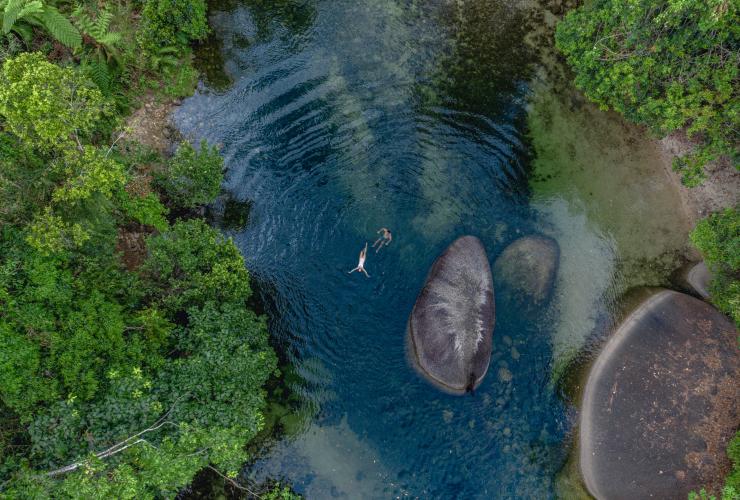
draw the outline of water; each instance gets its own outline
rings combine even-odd
[[[221,5],[211,16],[221,46],[212,51],[229,76],[209,73],[199,91],[179,108],[174,119],[185,135],[221,144],[228,168],[225,188],[234,198],[252,203],[248,227],[231,235],[242,251],[270,314],[272,335],[287,354],[303,382],[293,387],[312,410],[300,430],[277,442],[243,472],[251,479],[283,478],[310,498],[420,497],[425,498],[554,498],[554,479],[566,460],[576,411],[558,395],[553,380],[597,322],[612,307],[615,291],[641,282],[636,271],[623,271],[624,263],[642,260],[645,255],[623,256],[620,226],[601,208],[595,217],[588,196],[544,181],[529,183],[552,163],[542,159],[561,145],[541,140],[561,122],[542,119],[543,102],[563,100],[561,94],[537,90],[535,65],[540,55],[525,43],[528,13],[504,1],[420,2],[393,0],[282,2],[237,2]],[[482,240],[492,261],[514,238],[533,233],[547,233],[561,242],[562,266],[554,303],[531,317],[498,307],[489,374],[473,397],[444,395],[421,379],[407,363],[404,342],[406,321],[432,261],[456,237],[472,233]],[[373,243],[381,226],[393,229],[394,242],[377,255],[371,251],[366,266],[371,278],[348,273],[365,242]],[[632,143],[604,146],[618,153],[648,147]],[[606,211],[622,214],[620,207],[634,205],[626,194]],[[661,246],[650,259],[664,256],[673,243]],[[638,211],[625,218],[630,225],[646,213]]]

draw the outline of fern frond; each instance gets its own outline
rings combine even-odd
[[[96,41],[101,44],[110,47],[112,47],[118,44],[122,38],[120,33],[113,32],[109,32],[101,36],[95,36]]]
[[[2,28],[4,34],[8,34],[19,17],[19,15],[23,8],[26,2],[25,0],[10,0],[7,4],[4,9],[3,16],[3,23]]]
[[[22,19],[27,16],[38,13],[42,12],[44,7],[42,1],[38,0],[33,0],[27,3],[26,4],[18,15],[18,19]]]
[[[111,22],[113,18],[113,13],[106,9],[101,12],[97,16],[95,28],[96,30],[95,34],[102,38],[107,34]]]
[[[27,45],[32,40],[33,36],[33,31],[30,25],[26,23],[17,23],[13,26],[12,31],[15,32]]]
[[[10,0],[5,6],[3,14],[3,25],[2,27],[3,33],[7,35],[10,31],[16,28],[17,22],[23,20],[41,12],[43,9],[43,3],[39,0],[33,0],[29,2],[28,0]]]
[[[36,15],[51,34],[55,38],[63,44],[73,49],[81,47],[82,39],[80,33],[72,23],[55,8],[47,5],[42,12]]]
[[[109,96],[111,93],[113,79],[108,66],[104,61],[96,60],[90,60],[83,68],[83,70],[88,77],[96,84],[105,96]]]
[[[78,6],[73,12],[72,16],[80,30],[90,36],[99,44],[109,47],[116,45],[121,39],[121,34],[107,31],[113,18],[113,13],[107,9],[100,11],[94,20],[86,11],[83,6]]]

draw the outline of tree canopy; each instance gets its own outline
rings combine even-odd
[[[740,100],[738,75],[740,59],[740,24],[738,17],[738,3],[731,0],[591,0],[569,13],[557,27],[556,42],[575,72],[575,83],[591,99],[604,108],[615,109],[631,121],[645,125],[661,136],[683,128],[702,143],[692,154],[677,159],[675,166],[683,172],[685,184],[696,185],[704,178],[703,165],[721,155],[730,155],[737,166],[737,147],[740,136]]]
[[[220,192],[223,162],[216,149],[203,143],[198,150],[185,142],[170,161],[151,153],[147,161],[157,163],[157,181],[142,185],[141,161],[108,137],[104,116],[116,108],[80,67],[55,65],[40,53],[23,53],[4,62],[0,74],[0,316],[0,498],[173,498],[202,468],[211,467],[224,477],[233,478],[247,458],[246,445],[263,428],[264,383],[277,372],[277,358],[268,343],[266,320],[246,306],[251,293],[248,271],[234,242],[195,217],[193,208],[211,202]],[[131,235],[140,238],[141,248],[129,248],[126,243]],[[172,219],[170,208],[176,208],[184,219]],[[139,260],[126,260],[131,252],[140,252]]]

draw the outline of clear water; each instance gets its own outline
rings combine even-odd
[[[634,205],[628,198],[605,209],[589,205],[587,184],[577,193],[542,180],[530,185],[533,170],[553,165],[539,157],[548,154],[559,160],[558,145],[542,140],[555,126],[574,132],[560,121],[538,115],[546,103],[557,108],[561,95],[545,93],[532,105],[535,51],[526,48],[527,15],[510,2],[477,0],[454,2],[384,0],[281,2],[224,3],[212,13],[219,50],[231,82],[218,75],[208,77],[197,93],[177,110],[175,120],[184,134],[222,144],[228,170],[225,188],[234,198],[252,203],[249,226],[231,235],[244,254],[271,317],[271,331],[304,381],[295,387],[313,410],[301,429],[276,443],[243,473],[252,479],[283,478],[310,498],[550,498],[555,496],[554,479],[566,460],[576,411],[561,399],[552,382],[560,352],[572,352],[593,326],[610,309],[615,282],[636,284],[621,271],[619,230],[609,225],[609,213]],[[550,307],[529,317],[498,307],[490,372],[474,396],[459,397],[443,394],[420,378],[407,363],[404,342],[406,321],[432,261],[456,237],[469,233],[481,238],[492,261],[515,238],[540,231],[559,240],[563,256],[556,298]],[[376,255],[371,250],[366,266],[371,278],[349,274],[365,241],[372,244],[381,225],[393,229],[394,243]],[[625,217],[629,225],[645,215],[641,212]],[[630,148],[642,147],[632,143],[609,148]],[[601,158],[601,151],[592,147],[589,154]]]

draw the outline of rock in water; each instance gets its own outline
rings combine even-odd
[[[520,306],[540,305],[548,301],[550,297],[559,264],[559,246],[553,239],[541,236],[526,236],[516,240],[507,247],[498,258],[494,265],[494,273],[497,283],[501,290],[505,291],[507,298],[511,298]]]
[[[455,394],[464,394],[468,388],[477,388],[487,371],[492,349],[492,333],[495,319],[492,275],[486,252],[479,239],[472,236],[464,236],[452,243],[434,263],[416,302],[408,322],[407,338],[409,354],[412,362],[422,375],[442,389]]]
[[[737,426],[740,415],[740,352],[737,346],[737,331],[728,319],[711,306],[693,297],[672,291],[662,290],[654,294],[626,319],[609,340],[590,371],[584,393],[580,425],[580,468],[588,490],[597,499],[685,499],[690,491],[706,487],[716,492],[722,473],[729,465],[724,451]]]

